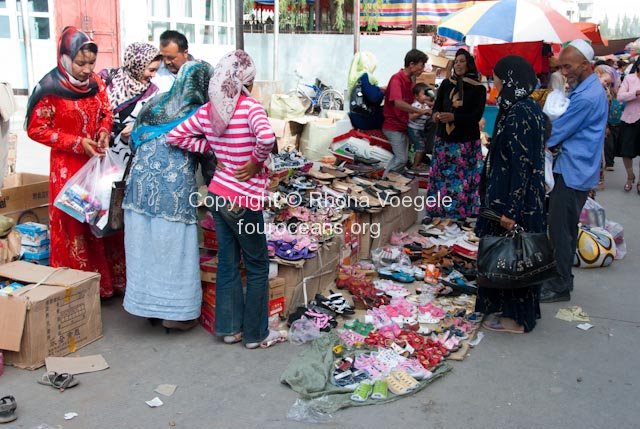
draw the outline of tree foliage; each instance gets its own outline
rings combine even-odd
[[[612,26],[607,15],[600,23],[600,31],[603,37],[611,39],[622,39],[627,38],[640,37],[640,17],[637,15],[629,16],[631,15],[626,15],[623,17],[618,16],[614,27]]]

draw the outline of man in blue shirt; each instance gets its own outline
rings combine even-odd
[[[558,152],[554,168],[555,187],[550,194],[548,223],[550,237],[555,249],[555,256],[558,268],[559,277],[543,284],[540,298],[541,302],[569,301],[573,283],[572,266],[576,249],[579,217],[587,198],[588,192],[596,187],[598,183],[608,111],[608,101],[604,90],[597,77],[592,70],[590,62],[593,58],[593,49],[584,40],[575,40],[561,52],[560,61],[561,70],[571,89],[569,106],[566,112],[553,123],[552,133],[547,145],[550,150]]]

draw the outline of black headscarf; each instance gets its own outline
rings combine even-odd
[[[494,68],[494,73],[503,83],[502,89],[496,100],[499,107],[499,112],[495,124],[492,141],[497,142],[496,136],[499,128],[498,124],[502,118],[511,107],[518,102],[527,99],[536,88],[537,81],[537,77],[533,68],[523,57],[514,55],[504,57],[498,61]],[[480,183],[479,190],[483,204],[488,203],[484,200],[486,193],[486,184],[487,176],[491,168],[491,160],[496,149],[495,142],[490,146],[489,153],[484,163],[482,178]]]
[[[536,87],[537,83],[537,77],[533,68],[522,56],[511,55],[503,58],[495,65],[494,70],[495,75],[503,82],[502,89],[496,100],[500,110],[499,116],[509,109],[516,103],[529,97]]]
[[[453,70],[449,79],[454,85],[444,105],[444,111],[453,112],[458,108],[463,106],[464,94],[464,82],[475,86],[480,85],[479,74],[473,57],[466,49],[459,49],[456,53],[455,58],[461,55],[465,56],[467,65],[467,72],[462,76],[456,75],[455,70]],[[445,125],[447,133],[449,134],[454,131],[455,126],[452,122]]]
[[[92,73],[88,80],[84,82],[80,82],[73,78],[71,74],[71,65],[73,60],[81,49],[91,46],[97,53],[97,46],[87,34],[77,29],[76,27],[69,26],[64,28],[60,37],[58,44],[58,59],[56,68],[52,69],[48,74],[43,77],[35,88],[28,102],[25,124],[25,129],[28,125],[35,105],[43,98],[50,95],[54,95],[66,99],[75,100],[93,96],[98,92],[98,84],[96,79],[96,75]]]

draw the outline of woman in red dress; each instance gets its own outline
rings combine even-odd
[[[29,100],[26,119],[27,131],[30,138],[51,148],[50,157],[49,211],[51,243],[50,262],[52,267],[68,267],[80,270],[101,273],[100,291],[101,297],[109,297],[125,287],[125,259],[122,233],[102,239],[95,238],[86,223],[81,223],[54,207],[53,202],[66,183],[92,156],[101,154],[108,145],[113,120],[109,100],[102,80],[93,72],[97,55],[98,47],[86,34],[73,27],[66,27],[63,31],[59,42],[57,67],[42,78]]]

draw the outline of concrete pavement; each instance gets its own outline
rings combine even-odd
[[[616,171],[607,173],[607,190],[599,192],[598,199],[607,211],[608,217],[623,224],[629,251],[627,257],[608,268],[576,271],[575,291],[571,303],[543,304],[543,317],[532,334],[516,335],[487,332],[485,338],[465,362],[453,363],[454,371],[416,395],[386,405],[352,408],[336,413],[326,427],[369,428],[407,427],[452,428],[640,428],[638,405],[640,375],[637,366],[640,343],[640,298],[637,266],[640,261],[637,248],[640,236],[637,219],[640,214],[640,196],[635,193],[623,194],[624,172],[621,161],[617,159]],[[122,309],[121,299],[115,298],[103,304],[104,338],[79,351],[78,355],[102,354],[111,366],[109,370],[79,376],[80,385],[61,394],[36,382],[44,370],[32,372],[7,367],[0,381],[0,397],[10,393],[17,398],[19,419],[6,428],[33,428],[42,423],[67,429],[109,429],[206,428],[298,428],[312,425],[286,420],[286,414],[298,395],[279,383],[279,377],[289,362],[301,348],[286,343],[267,350],[248,351],[240,345],[224,346],[199,327],[191,332],[165,334],[162,328],[153,328],[146,321],[129,315]],[[553,318],[558,308],[580,304],[590,316],[594,328],[585,332],[576,328],[576,324]],[[166,405],[152,410],[143,402],[157,396],[152,390],[161,383],[178,384],[178,391],[170,398],[160,397]],[[76,412],[80,415],[69,422],[63,419],[64,412]]]

